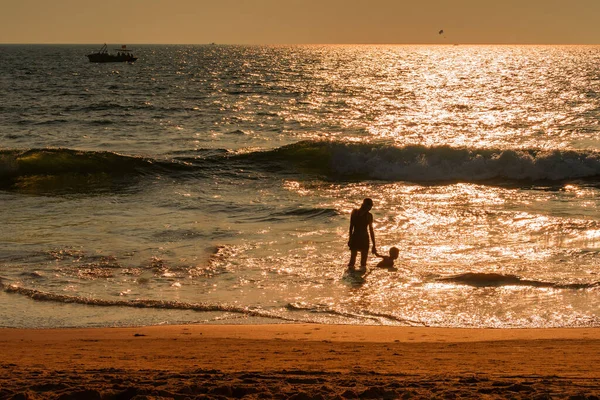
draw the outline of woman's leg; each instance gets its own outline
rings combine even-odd
[[[353,268],[355,264],[357,255],[357,250],[351,250],[351,255],[349,263],[348,262],[348,267]]]
[[[365,250],[361,250],[360,253],[360,262],[361,268],[366,268],[368,255],[368,248]]]

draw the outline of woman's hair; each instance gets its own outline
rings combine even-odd
[[[373,206],[373,202],[372,199],[368,198],[365,198],[363,201],[363,202],[361,207],[368,206],[372,207]]]

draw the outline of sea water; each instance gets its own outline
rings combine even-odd
[[[298,322],[459,327],[567,327],[600,326],[600,46],[136,46],[137,63],[92,64],[85,58],[96,46],[1,45],[0,56],[0,327],[68,327],[201,323],[260,323]],[[385,254],[392,245],[401,249],[395,272],[376,268],[377,259],[371,256],[366,272],[347,272],[349,215],[367,197],[372,198],[377,249]]]

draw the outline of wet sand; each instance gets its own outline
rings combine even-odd
[[[263,398],[286,399],[371,398],[475,398],[498,399],[512,398],[543,399],[556,398],[589,399],[600,398],[600,329],[525,329],[521,330],[463,329],[322,325],[287,325],[214,325],[125,328],[35,330],[0,329],[0,399],[110,399]]]

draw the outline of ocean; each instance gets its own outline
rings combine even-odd
[[[302,323],[488,328],[600,327],[600,46],[317,46],[133,45],[137,63],[93,64],[85,56],[100,45],[0,45],[0,326],[30,328],[139,326],[165,324],[216,324]],[[395,272],[375,267],[379,259],[371,255],[366,272],[347,272],[349,215],[367,197],[372,198],[376,245],[383,254],[394,246],[400,249]]]

